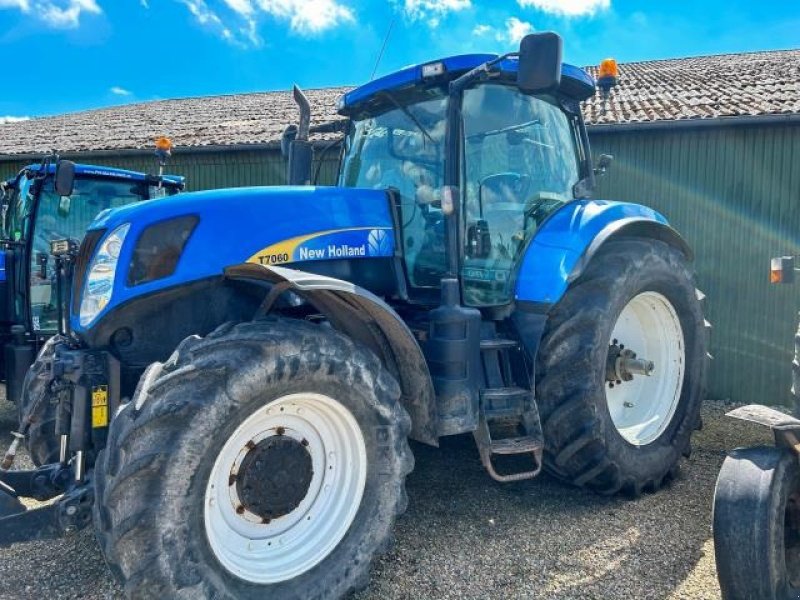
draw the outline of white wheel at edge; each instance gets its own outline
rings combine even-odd
[[[367,462],[365,441],[357,421],[348,409],[331,397],[315,393],[301,393],[281,397],[258,409],[245,419],[224,444],[211,471],[204,498],[204,526],[209,545],[219,562],[232,574],[251,583],[270,584],[292,579],[319,564],[338,544],[351,526],[360,505],[366,482]],[[294,510],[265,524],[259,517],[246,511],[237,513],[238,501],[235,487],[230,481],[248,450],[248,444],[275,435],[279,427],[282,434],[307,443],[306,449],[310,455],[313,473],[306,495]]]
[[[634,445],[642,446],[651,443],[661,436],[670,424],[680,400],[685,370],[685,348],[683,332],[677,312],[668,299],[660,293],[650,291],[639,294],[631,299],[621,312],[614,327],[609,344],[616,340],[626,348],[634,351],[638,357],[654,362],[654,370],[651,375],[635,375],[632,380],[611,386],[605,382],[605,393],[610,414],[615,427],[625,440]]]

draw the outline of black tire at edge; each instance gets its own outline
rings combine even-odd
[[[800,597],[800,589],[791,587],[788,581],[785,556],[784,523],[786,505],[789,494],[800,492],[800,464],[795,454],[788,449],[772,447],[754,447],[734,450],[725,460],[717,480],[713,510],[713,529],[716,564],[723,600],[786,600]],[[795,546],[795,554],[800,555],[800,548]]]

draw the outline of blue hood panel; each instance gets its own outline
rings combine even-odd
[[[131,224],[121,251],[111,300],[100,315],[136,296],[222,274],[226,267],[250,261],[265,264],[280,264],[315,260],[350,259],[393,256],[395,247],[392,215],[388,196],[383,190],[325,187],[278,187],[238,188],[179,194],[168,198],[140,202],[101,213],[90,226],[89,230],[106,229],[109,233],[126,222]],[[155,223],[184,215],[197,215],[199,221],[185,247],[174,273],[170,276],[131,287],[127,286],[127,272],[135,244],[144,229]],[[82,331],[76,315],[72,315],[72,326],[77,331]]]

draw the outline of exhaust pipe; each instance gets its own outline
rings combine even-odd
[[[294,138],[289,144],[287,175],[287,184],[292,185],[310,185],[313,154],[312,144],[308,141],[310,126],[310,104],[307,98],[297,85],[293,85],[293,97],[300,111],[300,118]]]

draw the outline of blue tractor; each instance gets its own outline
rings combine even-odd
[[[0,473],[0,481],[16,495],[63,496],[43,514],[12,505],[0,527],[0,542],[59,533],[93,521],[103,553],[129,595],[138,597],[337,598],[366,585],[371,560],[387,548],[395,519],[406,507],[404,482],[414,463],[407,439],[435,446],[445,435],[472,434],[489,475],[502,483],[532,478],[545,469],[566,482],[605,494],[653,492],[673,477],[700,419],[707,356],[705,324],[690,268],[691,250],[660,214],[641,205],[590,199],[595,175],[579,103],[595,94],[594,80],[582,70],[562,63],[560,37],[546,32],[526,37],[512,54],[456,56],[405,69],[345,93],[338,110],[347,119],[337,187],[310,187],[309,106],[298,89],[301,123],[287,132],[290,186],[198,192],[109,211],[96,218],[77,254],[54,242],[52,252],[74,272],[67,330],[39,360],[44,381],[24,393],[56,406],[60,460],[35,471]]]
[[[53,408],[41,403],[30,427],[23,423],[27,407],[19,402],[25,377],[38,352],[58,330],[59,295],[67,293],[56,275],[55,262],[50,253],[50,241],[68,239],[77,247],[94,218],[101,212],[135,202],[174,195],[184,189],[184,177],[162,174],[166,156],[159,156],[161,164],[158,176],[110,167],[74,163],[49,154],[39,162],[24,167],[14,178],[2,183],[0,246],[0,376],[6,383],[6,399],[19,404],[20,430],[28,428],[27,445],[35,464],[45,464],[57,458],[57,445],[52,442]],[[58,178],[69,180],[69,188],[56,189]]]

